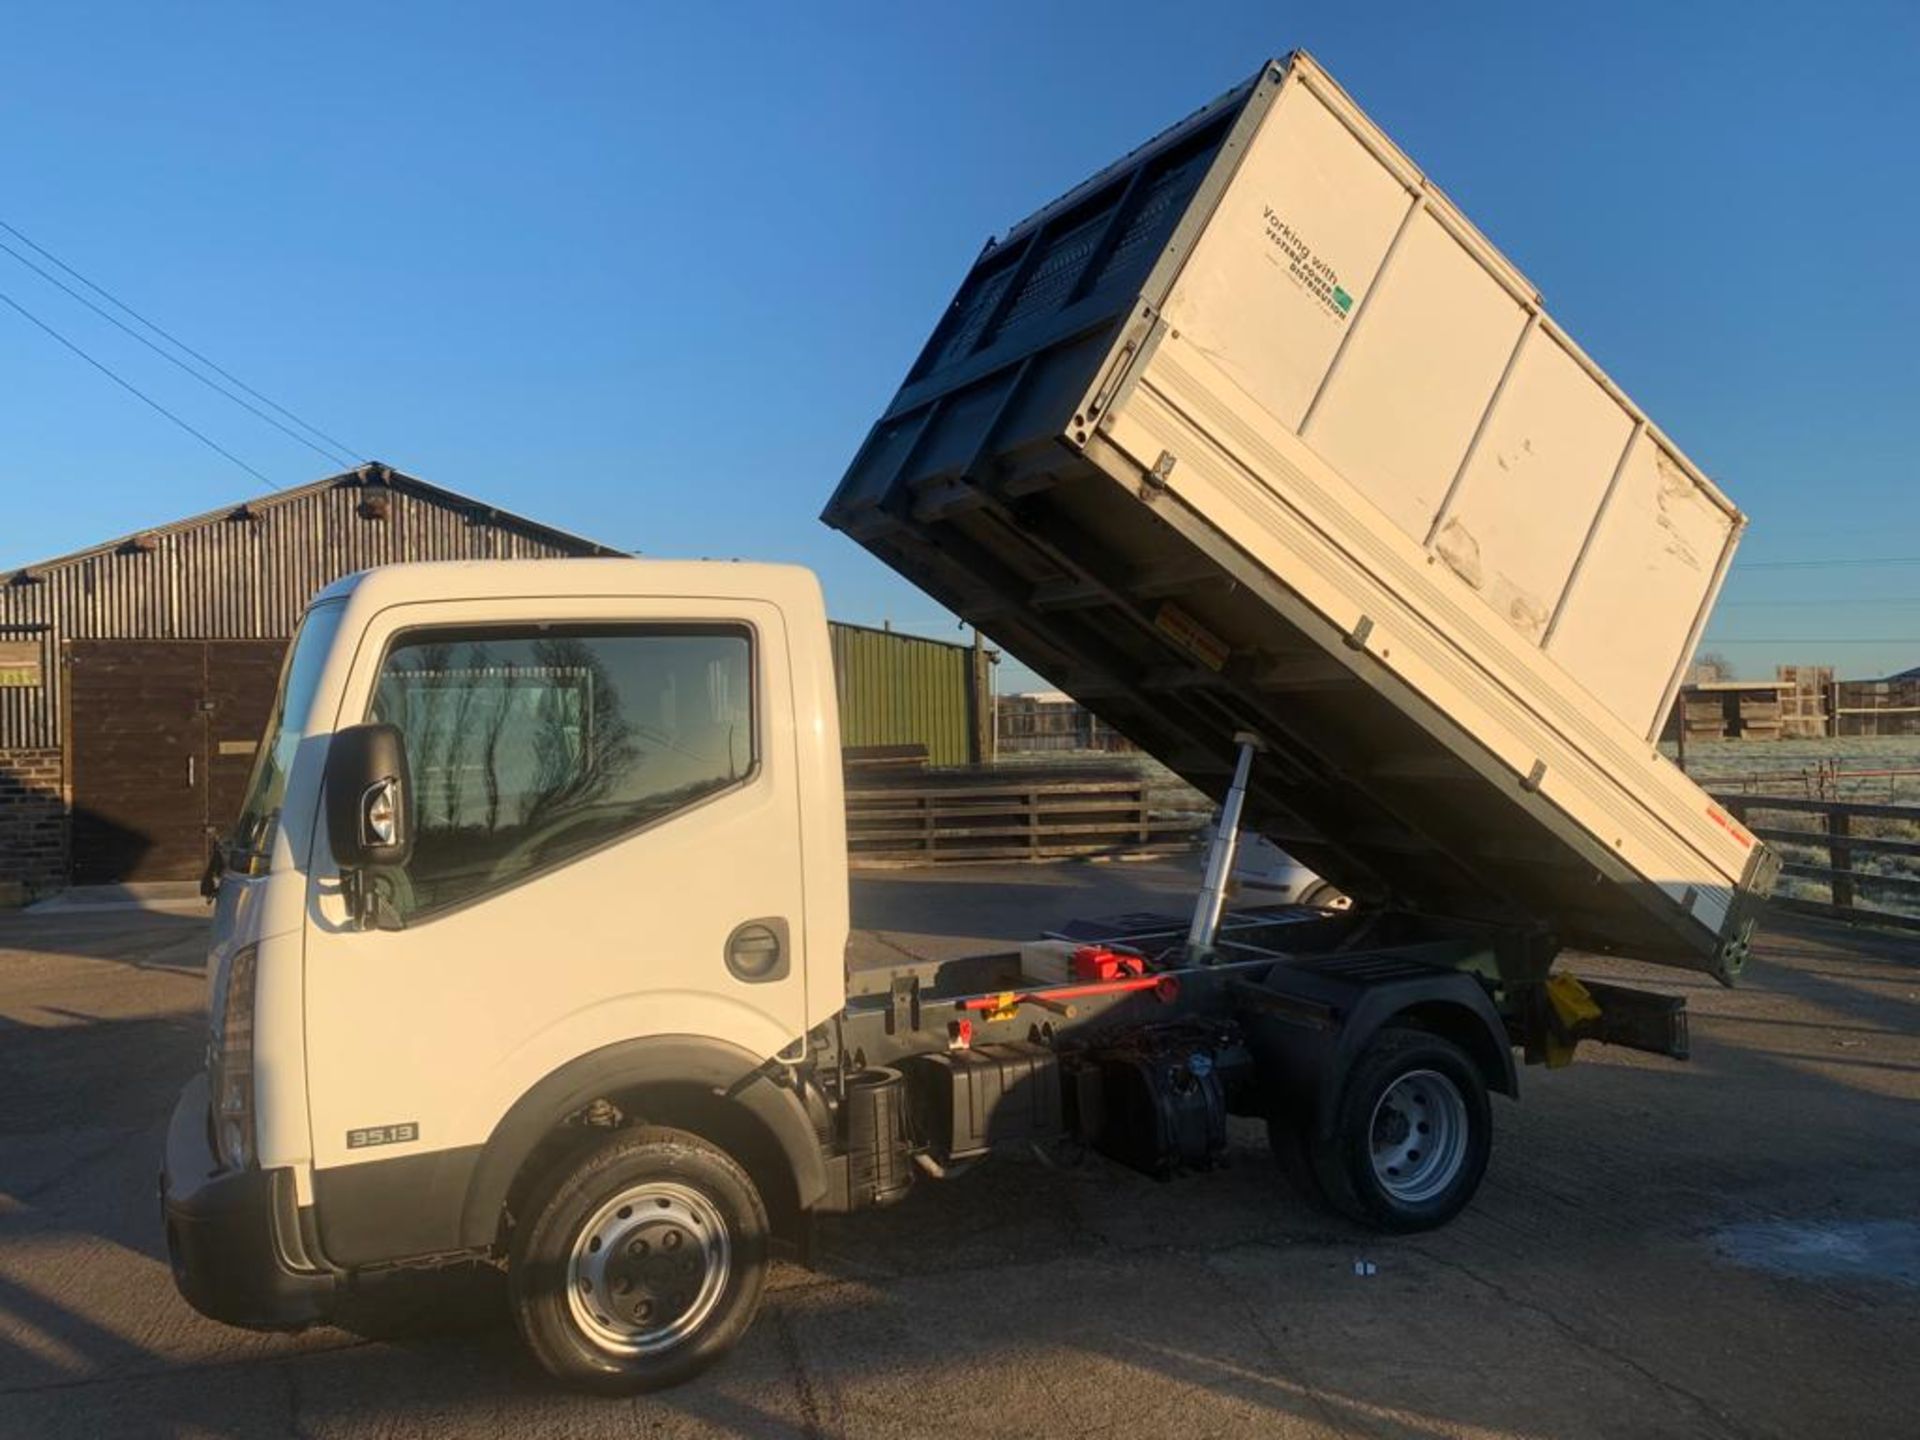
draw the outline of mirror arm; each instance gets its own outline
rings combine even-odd
[[[371,884],[367,887],[371,897],[368,904],[368,920],[373,928],[384,931],[398,931],[406,928],[405,920],[390,898],[378,885]]]
[[[341,869],[340,878],[343,898],[352,921],[357,928],[364,930],[396,931],[406,928],[404,918],[378,881],[378,873],[370,868]]]

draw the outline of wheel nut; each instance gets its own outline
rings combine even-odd
[[[670,1250],[679,1249],[682,1237],[678,1231],[669,1231],[663,1238],[663,1248]]]

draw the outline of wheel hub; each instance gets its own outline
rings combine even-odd
[[[1402,1075],[1382,1093],[1375,1106],[1370,1125],[1371,1159],[1375,1180],[1390,1197],[1404,1204],[1419,1204],[1441,1194],[1460,1175],[1467,1153],[1469,1122],[1464,1098],[1454,1080],[1436,1070],[1415,1070]]]
[[[700,1192],[673,1182],[655,1181],[624,1190],[597,1209],[575,1235],[567,1266],[567,1293],[571,1315],[584,1334],[599,1348],[622,1355],[655,1353],[683,1341],[709,1317],[722,1296],[730,1268],[730,1246],[726,1225],[716,1207]]]

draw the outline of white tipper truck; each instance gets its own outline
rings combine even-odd
[[[674,1384],[720,1356],[750,1325],[775,1248],[805,1256],[814,1216],[884,1204],[1001,1146],[1076,1141],[1160,1178],[1206,1169],[1224,1153],[1228,1115],[1262,1119],[1282,1169],[1307,1199],[1388,1231],[1440,1225],[1472,1198],[1491,1146],[1489,1093],[1517,1094],[1516,1057],[1559,1064],[1585,1039],[1685,1054],[1683,1002],[1555,971],[1562,948],[1623,954],[1734,978],[1776,867],[1771,853],[1658,754],[1656,736],[1743,524],[1734,508],[1544,314],[1535,292],[1306,56],[1281,60],[988,245],[831,499],[825,516],[1223,803],[1193,915],[1073,921],[1023,950],[849,979],[845,819],[832,661],[820,588],[804,570],[755,564],[590,560],[404,565],[348,577],[317,596],[300,624],[243,812],[221,857],[211,954],[209,1062],[177,1104],[160,1178],[166,1234],[181,1292],[212,1317],[254,1327],[316,1324],[373,1273],[481,1257],[505,1268],[516,1319],[535,1356],[563,1382],[617,1392]],[[1348,909],[1223,907],[1241,824],[1300,856],[1356,902]]]

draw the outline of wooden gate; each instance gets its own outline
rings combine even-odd
[[[72,796],[71,864],[74,883],[190,879],[202,873],[213,837],[224,831],[237,815],[258,742],[267,724],[285,641],[131,641],[75,640],[68,644],[67,729]]]

